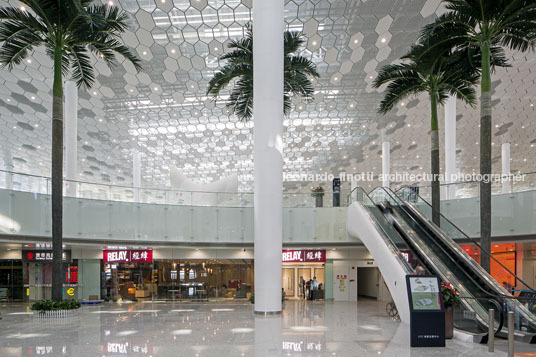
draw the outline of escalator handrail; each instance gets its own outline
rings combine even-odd
[[[519,299],[511,294],[482,268],[475,260],[471,258],[451,239],[442,231],[410,202],[406,202],[406,207],[416,215],[421,220],[446,244],[451,247],[458,256],[463,258],[465,262],[469,261],[472,267],[475,267],[480,272],[479,276],[487,282],[489,286],[494,287],[507,293],[506,294],[496,295],[504,300],[503,302],[507,302],[507,299],[512,300],[520,301]],[[536,320],[533,314],[524,317],[533,324],[536,324]],[[495,296],[493,293],[491,296]]]
[[[417,215],[419,219],[427,223],[428,228],[430,229],[461,258],[465,261],[464,262],[481,273],[480,276],[488,282],[488,284],[491,284],[498,288],[502,289],[506,294],[499,295],[503,298],[516,298],[507,292],[508,291],[494,279],[490,275],[491,279],[486,275],[490,274],[484,270],[475,260],[470,257],[463,251],[459,245],[458,245],[442,231],[438,228],[410,202],[406,202],[407,207],[413,214]]]
[[[499,322],[496,329],[494,333],[494,335],[496,335],[500,333],[504,325],[504,311],[502,307],[497,301],[496,299],[488,298],[463,297],[461,296],[458,298],[468,300],[483,300],[481,299],[487,300],[491,302],[496,306],[498,314]],[[488,321],[485,322],[488,323]]]
[[[522,284],[533,292],[536,292],[536,290],[529,285],[515,274],[511,271],[491,254],[486,251],[482,250],[482,248],[478,242],[474,238],[470,237],[464,232],[455,224],[441,213],[439,211],[441,219],[442,218],[451,225],[467,239],[473,244],[477,246],[480,250],[481,254],[483,253],[491,258],[510,274],[516,278],[516,280],[519,280]],[[417,197],[428,206],[431,207],[430,203],[423,198],[417,194]],[[391,191],[398,197],[397,192],[405,189],[409,188],[409,186],[402,186],[395,192]],[[479,267],[483,270],[483,269],[480,265],[476,264]],[[426,216],[426,218],[430,223],[430,221]]]
[[[382,239],[385,241],[389,248],[404,268],[407,274],[412,274],[413,270],[410,264],[405,260],[401,254],[400,250],[396,246],[396,245],[389,237],[389,235],[384,229],[377,221],[376,218],[371,213],[369,209],[365,210],[371,221],[376,228],[376,230],[381,232]],[[351,195],[354,191],[358,190],[372,203],[374,202],[370,197],[366,191],[362,188],[358,186],[353,189],[348,196],[347,202],[349,207],[351,203]],[[363,205],[365,208],[367,206]]]
[[[498,295],[488,291],[481,286],[481,284],[474,280],[472,276],[466,270],[462,268],[461,272],[468,277],[467,278],[473,282],[476,287],[484,293],[484,294],[496,299],[502,299],[511,296]],[[403,201],[398,197],[395,199],[391,193],[385,187],[379,187],[374,190],[382,190],[390,197],[396,202],[402,202],[403,205],[398,204],[401,208],[408,216],[417,226],[422,226],[411,214],[407,212],[407,203]],[[436,240],[431,237],[429,233],[424,230],[423,231],[438,248],[450,259],[453,264],[457,265],[456,259],[448,252],[442,247],[439,244]],[[440,239],[445,243],[445,237],[440,235]],[[438,235],[437,230],[432,231]]]
[[[484,300],[491,301],[497,307],[502,305],[503,301],[500,296],[497,296],[487,291],[476,281],[472,277],[465,269],[461,269],[461,271],[468,279],[472,281],[474,285],[486,295],[490,296],[489,298],[483,297],[468,297],[463,300],[470,306],[472,306],[466,301],[470,299],[479,303],[483,308],[483,313],[487,312],[484,306],[481,305],[479,301]],[[383,190],[388,197],[389,197],[400,206],[403,211],[407,214],[410,220],[420,227],[422,226],[404,209],[405,203],[397,197],[396,198],[386,190],[382,188],[377,188],[373,191],[379,190]],[[441,270],[438,267],[433,260],[427,260],[427,265],[431,265],[441,278],[443,280],[445,280]],[[437,247],[452,261],[454,261],[453,257],[442,247],[434,240],[432,239]],[[426,255],[426,253],[407,235],[407,239],[412,242],[411,245],[420,252],[420,254]],[[499,314],[499,319],[501,330],[504,323],[504,318],[502,308],[498,308]],[[486,324],[488,323],[481,315],[482,322]],[[493,334],[497,334],[501,331],[499,329]],[[422,231],[429,236],[429,233],[424,230]],[[470,310],[474,310],[472,307]]]
[[[504,323],[504,317],[502,309],[502,305],[503,301],[500,296],[497,296],[483,289],[481,285],[476,281],[473,278],[465,269],[461,269],[461,272],[466,275],[468,279],[472,281],[474,285],[486,295],[490,296],[489,298],[475,297],[466,298],[465,301],[469,300],[469,299],[477,301],[482,300],[486,300],[492,302],[496,307],[498,312],[499,322],[498,328],[494,334],[498,334],[501,330]],[[394,193],[391,193],[386,190],[382,188],[376,188],[374,191],[379,189],[384,191],[386,195],[399,205],[408,216],[416,225],[421,226],[415,219],[412,215],[405,211],[404,207],[405,203],[401,199],[397,197],[393,197]],[[439,243],[432,239],[438,248],[452,261],[456,264],[454,259],[444,248],[439,245]],[[427,263],[433,266],[436,271],[441,272],[441,271],[436,265],[433,261],[427,261]],[[407,239],[413,243],[410,245],[412,250],[415,250],[416,245],[408,235]],[[417,247],[421,254],[427,255],[422,251]],[[422,231],[429,236],[429,233],[424,230]],[[487,324],[489,321],[482,321]]]

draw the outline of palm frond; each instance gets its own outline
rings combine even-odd
[[[23,4],[34,12],[37,18],[50,30],[53,28],[53,24],[57,22],[59,15],[59,6],[61,6],[60,2],[56,0],[18,0]]]
[[[4,41],[0,49],[0,65],[9,69],[12,69],[16,65],[20,64],[27,56],[30,51],[32,51],[35,46],[38,46],[44,43],[44,39],[38,33],[30,31],[26,31],[21,35],[16,36],[8,41]]]
[[[414,65],[403,63],[401,64],[394,64],[386,65],[380,69],[380,71],[378,75],[375,79],[373,83],[373,88],[378,88],[383,85],[387,83],[398,79],[411,78],[415,78],[416,81],[419,77]]]
[[[229,99],[226,106],[234,114],[242,121],[248,121],[251,119],[253,112],[253,83],[251,80],[243,79],[239,79],[236,84],[232,91]]]
[[[68,54],[71,59],[72,57],[71,69],[72,67],[72,79],[76,82],[78,87],[83,87],[81,88],[87,89],[91,88],[95,80],[95,75],[90,59],[84,46],[72,46],[69,50]]]
[[[46,32],[47,30],[46,26],[35,16],[28,11],[23,11],[17,8],[9,7],[0,7],[0,26],[16,26],[25,27],[34,31],[42,32]]]
[[[125,32],[128,28],[128,15],[125,11],[121,11],[118,7],[101,4],[96,5],[92,5],[87,8],[87,13],[93,21],[92,26],[94,26],[94,31],[99,32],[104,32],[116,35]]]
[[[294,31],[285,31],[284,34],[284,55],[287,56],[295,52],[304,44],[303,33]]]
[[[320,74],[318,73],[316,65],[311,61],[305,57],[301,56],[294,56],[290,57],[286,56],[284,65],[286,74],[287,73],[299,72],[315,78],[319,78]]]
[[[246,37],[231,41],[227,46],[231,51],[219,57],[219,61],[225,61],[225,65],[217,71],[209,82],[206,93],[214,98],[218,97],[223,90],[233,82],[234,86],[226,103],[227,108],[241,120],[251,120],[253,105],[253,31],[251,25],[246,24]],[[285,31],[284,36],[284,114],[288,115],[292,107],[291,96],[296,95],[301,96],[305,102],[311,100],[314,93],[312,79],[320,76],[314,63],[305,57],[295,54],[304,42],[302,33]]]
[[[236,49],[220,56],[219,60],[222,61],[227,61],[231,63],[240,64],[245,64],[252,63],[253,59],[253,55],[252,51],[248,51],[241,49]]]
[[[233,64],[229,64],[224,66],[220,71],[216,72],[213,78],[209,82],[207,90],[207,95],[210,95],[216,98],[224,88],[232,81],[239,78],[247,78],[251,81],[253,81],[253,68],[251,64],[243,64],[237,65]]]
[[[416,78],[410,77],[406,78],[399,78],[392,81],[387,87],[385,92],[384,99],[380,103],[378,113],[385,114],[391,110],[395,105],[403,100],[409,96],[416,95],[421,92],[426,92],[427,90],[426,86],[421,81]]]

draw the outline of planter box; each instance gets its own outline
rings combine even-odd
[[[34,318],[64,318],[69,317],[78,316],[79,312],[79,309],[72,309],[70,310],[61,310],[39,311],[34,311],[33,314]]]

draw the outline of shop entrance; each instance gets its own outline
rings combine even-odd
[[[152,300],[155,287],[153,280],[153,263],[106,263],[104,266],[106,292],[106,296],[114,301],[119,300]]]
[[[300,249],[298,250],[283,250],[282,255],[282,286],[286,299],[324,299],[325,291],[324,268],[324,264],[326,260],[326,250],[321,250]]]
[[[283,287],[287,299],[305,299],[307,294],[307,282],[311,282],[309,285],[310,287],[313,279],[316,278],[316,283],[318,287],[315,291],[315,299],[324,299],[325,284],[324,275],[324,268],[323,264],[302,264],[299,263],[295,264],[283,264],[282,273],[282,289]]]
[[[52,262],[33,263],[29,263],[24,263],[23,270],[23,277],[24,281],[23,290],[23,301],[31,301],[45,299],[50,300],[52,297]],[[73,263],[63,263],[64,267],[65,278],[63,286],[63,299],[78,299],[78,267],[76,259]]]

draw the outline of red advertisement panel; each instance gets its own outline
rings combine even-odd
[[[326,262],[326,250],[283,250],[282,255],[282,263],[299,262]]]
[[[138,263],[152,262],[153,254],[152,250],[103,250],[103,261],[106,263],[121,263],[140,262]]]

